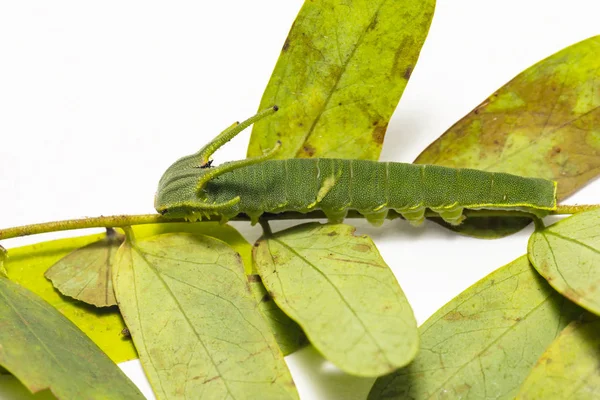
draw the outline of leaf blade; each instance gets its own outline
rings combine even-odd
[[[105,235],[99,234],[81,237],[55,240],[17,248],[8,249],[8,258],[5,263],[8,274],[11,279],[39,296],[59,311],[75,324],[115,362],[121,362],[137,358],[137,354],[132,342],[120,334],[125,325],[116,307],[100,309],[61,295],[53,286],[51,282],[44,278],[44,272],[62,258],[82,247],[102,239]]]
[[[487,99],[472,112],[459,121],[418,156],[414,163],[427,163],[459,168],[464,167],[556,180],[558,184],[558,198],[562,200],[600,173],[600,162],[597,157],[600,146],[597,136],[600,132],[600,87],[596,82],[600,75],[600,60],[596,55],[600,48],[600,36],[596,36],[570,46],[539,62],[520,74]]]
[[[335,1],[328,0],[317,2],[305,2],[292,27],[262,99],[260,110],[277,104],[280,108],[278,113],[254,125],[248,151],[248,157],[257,156],[280,140],[283,145],[278,158],[311,157],[378,159],[388,123],[409,79],[428,31],[435,5],[435,0],[369,1],[356,1],[345,4]]]
[[[192,397],[220,398],[228,396],[235,398],[260,394],[264,398],[297,398],[294,385],[275,341],[262,317],[257,311],[238,255],[223,242],[201,235],[173,233],[155,236],[137,241],[133,244],[128,241],[119,249],[114,276],[117,300],[138,349],[143,366],[158,397],[173,399]]]
[[[417,358],[407,367],[377,380],[369,396],[369,400],[382,399],[414,399],[444,397],[455,398],[485,398],[487,394],[492,394],[501,399],[513,398],[530,369],[563,326],[581,314],[581,310],[552,290],[529,265],[526,256],[522,256],[479,281],[442,307],[420,327],[421,347]]]
[[[574,398],[585,399],[598,398],[600,394],[600,374],[598,368],[598,354],[597,350],[600,345],[600,320],[590,321],[573,321],[566,327],[544,353],[523,384],[516,398],[525,400],[549,398]]]
[[[115,255],[124,238],[113,230],[107,230],[107,236],[101,240],[85,246],[71,253],[60,260],[47,270],[44,275],[62,294],[98,307],[116,306],[111,277],[111,270]]]
[[[551,286],[563,295],[582,307],[595,314],[600,315],[600,291],[597,286],[600,282],[600,232],[597,227],[600,220],[600,209],[580,213],[564,219],[542,230],[537,230],[531,235],[528,246],[528,252],[531,263],[542,276],[548,281]]]
[[[277,342],[284,356],[291,354],[303,347],[309,344],[308,339],[298,324],[289,318],[276,304],[267,291],[258,275],[249,275],[249,281],[250,287],[255,300],[262,314],[274,335]]]
[[[42,299],[27,290],[5,278],[0,278],[0,295],[3,299],[0,315],[4,327],[0,331],[0,364],[4,366],[33,392],[49,389],[59,398],[134,399],[145,399],[137,388],[104,353],[73,324]]]
[[[258,241],[255,247],[255,263],[265,285],[279,307],[303,328],[311,343],[328,359],[341,369],[357,376],[380,376],[408,363],[415,355],[418,344],[416,324],[412,310],[395,278],[367,236],[353,236],[355,228],[347,225],[321,225],[316,222],[295,227]]]

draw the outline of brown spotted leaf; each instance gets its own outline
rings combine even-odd
[[[113,274],[116,296],[122,313],[140,356],[140,360],[157,397],[163,399],[224,398],[297,399],[298,395],[280,350],[251,293],[240,255],[225,243],[212,237],[190,233],[168,233],[136,240],[132,236],[118,249]]]
[[[581,315],[583,311],[551,288],[530,265],[526,256],[522,256],[479,281],[445,305],[426,321],[419,329],[421,340],[420,350],[415,360],[406,367],[377,380],[369,396],[369,400],[395,399],[487,399],[513,399],[523,381],[546,348],[566,324]]]
[[[70,321],[49,304],[28,290],[4,277],[0,277],[0,320],[2,324],[0,331],[0,364],[20,380],[30,391],[35,392],[50,389],[59,399],[136,399],[143,400],[144,396],[139,392],[137,388],[109,358],[84,334]]]
[[[261,101],[260,110],[277,104],[280,108],[278,113],[254,125],[248,151],[248,157],[260,155],[280,140],[283,146],[278,158],[314,157],[378,159],[389,119],[398,103],[417,60],[433,15],[436,0],[357,0],[350,2],[341,2],[337,0],[305,1],[284,44],[278,61]]]
[[[505,85],[452,127],[417,157],[414,163],[473,168],[554,180],[558,182],[558,199],[564,199],[600,174],[600,56],[600,36],[596,36],[568,47],[529,68]],[[495,236],[504,236],[514,232],[528,224],[528,219],[516,218]],[[459,232],[479,237],[478,230],[468,219],[462,226],[453,229]],[[489,224],[498,223],[491,219]],[[479,220],[479,226],[486,226]]]
[[[415,356],[418,345],[418,338],[416,322],[411,308],[392,272],[381,257],[372,241],[366,236],[354,236],[355,228],[348,225],[322,225],[315,222],[297,226],[260,239],[254,247],[255,264],[269,293],[281,309],[301,326],[314,347],[339,368],[351,374],[361,376],[381,376],[409,363]]]
[[[62,294],[98,307],[103,307],[116,305],[111,278],[111,267],[114,262],[114,255],[125,237],[109,229],[106,236],[100,240],[76,250],[60,260],[46,271],[45,275]]]

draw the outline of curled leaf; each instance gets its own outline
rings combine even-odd
[[[279,307],[302,327],[310,341],[325,357],[346,372],[360,376],[380,376],[407,364],[414,358],[418,345],[417,325],[412,310],[393,274],[379,254],[373,242],[366,236],[354,236],[355,228],[347,225],[321,225],[316,222],[295,227],[261,239],[256,243],[254,251],[256,265],[265,286]]]
[[[297,395],[293,382],[279,349],[252,296],[239,255],[223,242],[203,235],[183,233],[169,233],[138,240],[129,239],[118,251],[113,276],[119,306],[138,350],[142,364],[158,398],[176,399],[191,398],[232,398],[295,399]]]
[[[598,367],[600,360],[598,349],[600,345],[600,320],[590,321],[574,321],[569,324],[543,354],[521,387],[516,399],[524,400],[551,399],[591,399],[600,398],[600,371]]]
[[[250,275],[248,278],[251,291],[257,303],[259,309],[270,328],[284,356],[291,354],[309,344],[308,340],[299,325],[288,317],[277,305],[273,300],[262,283],[259,275]]]
[[[278,140],[283,143],[278,158],[311,157],[330,157],[367,159],[378,160],[389,119],[396,107],[414,68],[433,16],[435,0],[402,0],[398,1],[368,0],[345,2],[323,0],[305,2],[296,19],[284,44],[278,61],[261,101],[260,110],[277,104],[280,108],[278,113],[254,125],[248,151],[248,157],[261,155],[264,150],[272,148]]]
[[[50,305],[29,291],[5,278],[0,278],[0,320],[2,324],[0,331],[0,364],[6,368],[24,384],[32,393],[48,389],[59,398],[70,399],[145,399],[138,389],[108,357],[85,335],[73,324]]]
[[[542,230],[536,230],[529,239],[528,252],[531,263],[537,270],[549,283],[553,287],[563,295],[579,305],[600,316],[600,209],[576,214],[560,221]]]
[[[116,305],[111,277],[111,271],[117,249],[124,240],[124,236],[117,233],[110,228],[104,238],[74,251],[59,261],[46,271],[45,275],[62,294],[99,307],[103,307]]]
[[[409,366],[377,380],[369,396],[369,400],[384,399],[481,398],[513,399],[522,382],[545,349],[567,323],[580,315],[582,311],[549,287],[530,265],[525,255],[484,278],[442,307],[420,327],[421,345],[417,357]]]

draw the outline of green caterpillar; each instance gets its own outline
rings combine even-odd
[[[423,222],[426,209],[432,210],[450,224],[457,225],[463,221],[463,209],[496,209],[525,211],[541,217],[556,208],[556,182],[547,180],[471,169],[456,169],[437,166],[349,159],[295,159],[277,160],[271,159],[280,148],[280,143],[260,157],[226,163],[212,168],[209,158],[215,151],[252,123],[276,111],[278,107],[272,107],[241,123],[232,125],[197,153],[181,158],[168,168],[160,180],[155,200],[155,209],[165,216],[196,221],[212,215],[220,215],[223,222],[241,213],[248,215],[254,224],[264,212],[275,213],[294,211],[304,213],[321,209],[331,222],[341,222],[349,210],[356,210],[372,223],[380,225],[392,208],[415,226]]]

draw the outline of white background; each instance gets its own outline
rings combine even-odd
[[[0,8],[0,227],[79,217],[129,213],[151,213],[155,188],[162,171],[178,157],[194,151],[231,123],[254,114],[289,29],[303,1],[294,0],[138,2],[134,1],[2,1]],[[381,159],[411,162],[425,146],[521,70],[571,44],[600,33],[600,2],[596,0],[553,1],[549,0],[439,0],[431,30],[409,85],[390,123]],[[509,238],[492,241],[463,238],[428,222],[418,230],[401,221],[387,222],[379,229],[358,221],[359,231],[370,233],[401,284],[420,323],[450,299],[476,281],[525,252],[529,230]],[[327,364],[311,347],[286,358],[303,399],[365,399],[373,380],[349,377]],[[243,158],[249,136],[248,130],[215,156],[217,162]],[[598,181],[571,198],[567,203],[600,203],[600,188]],[[90,233],[79,231],[3,241],[6,248],[48,239]],[[123,367],[150,398],[151,394],[136,361]],[[252,242],[259,233],[257,229],[243,223],[235,224]]]

